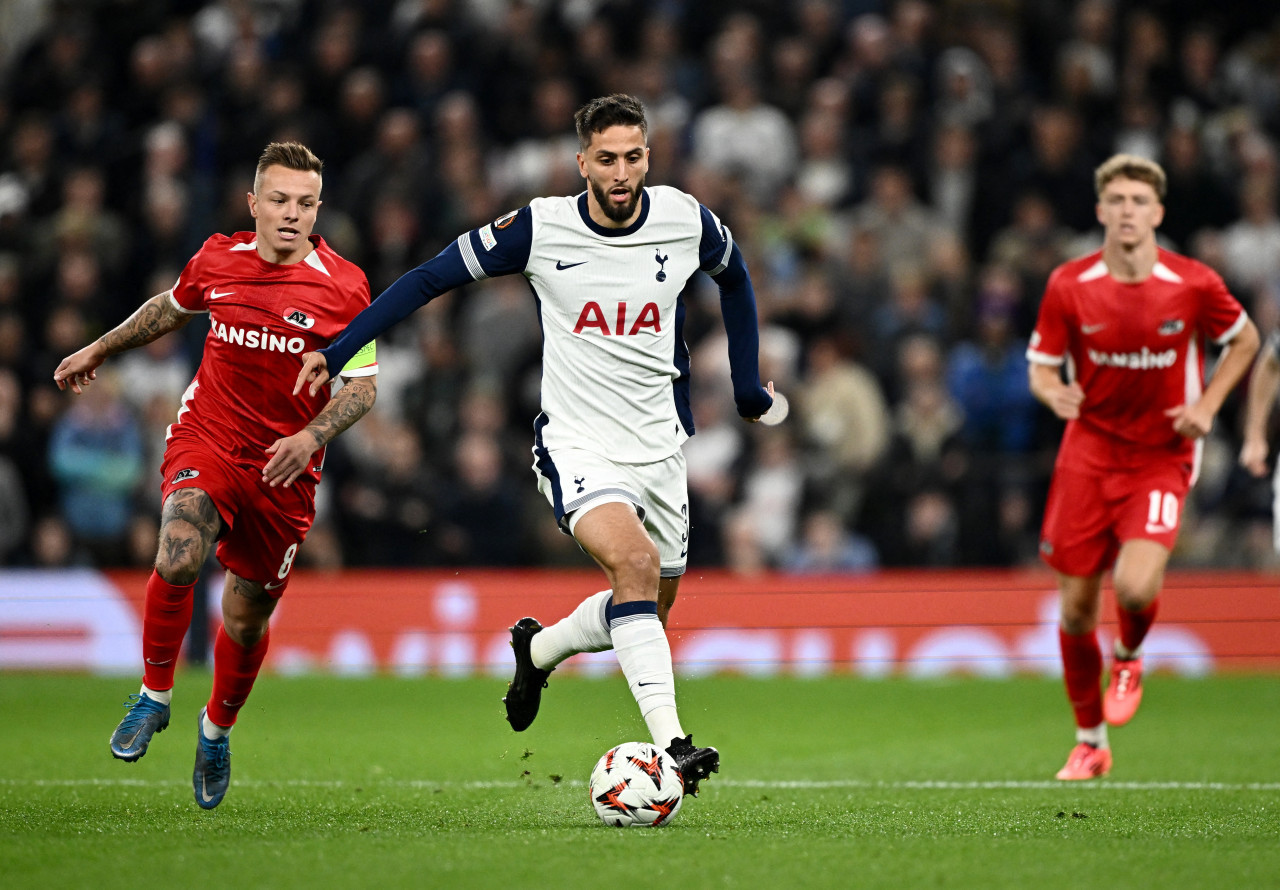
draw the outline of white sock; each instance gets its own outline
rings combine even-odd
[[[669,642],[655,611],[620,616],[616,614],[619,608],[615,606],[610,633],[617,658],[655,743],[661,750],[665,750],[673,739],[685,736],[676,711],[674,680]]]
[[[212,740],[221,738],[229,735],[233,727],[223,727],[216,724],[211,721],[206,712],[202,714],[202,731],[206,739]]]
[[[1107,725],[1105,722],[1093,728],[1078,728],[1076,734],[1077,743],[1085,743],[1099,749],[1109,749],[1109,743],[1107,733]]]
[[[1141,657],[1141,644],[1135,650],[1128,650],[1118,638],[1114,644],[1113,651],[1115,658],[1121,660],[1133,660]]]
[[[147,687],[145,683],[141,686],[140,693],[160,704],[167,705],[171,704],[172,694],[172,689],[161,691],[153,690]]]
[[[607,622],[604,616],[605,610],[612,597],[612,590],[605,590],[592,595],[578,605],[570,615],[534,635],[531,641],[531,656],[535,666],[543,670],[550,670],[566,659],[578,653],[606,651],[613,646]]]

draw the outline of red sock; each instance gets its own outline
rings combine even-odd
[[[1130,612],[1117,606],[1119,621],[1120,640],[1123,647],[1130,652],[1136,651],[1143,641],[1154,621],[1158,610],[1158,599],[1152,601],[1145,609],[1135,612]]]
[[[212,723],[229,728],[235,724],[238,712],[249,696],[268,649],[269,631],[265,633],[259,642],[251,648],[245,648],[230,638],[221,624],[217,631],[214,644],[214,673],[212,690],[206,713]]]
[[[181,586],[169,584],[153,569],[146,586],[143,628],[144,682],[149,689],[164,691],[173,688],[175,670],[182,643],[191,622],[194,584]]]
[[[1075,715],[1077,726],[1081,728],[1093,728],[1103,723],[1102,698],[1100,685],[1102,673],[1102,657],[1096,630],[1082,635],[1069,635],[1060,628],[1059,637],[1064,669],[1064,678],[1068,696]]]

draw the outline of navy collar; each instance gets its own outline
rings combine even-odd
[[[597,234],[607,237],[618,237],[631,234],[639,230],[644,224],[647,219],[650,207],[650,199],[647,188],[641,190],[640,212],[635,222],[626,228],[613,228],[602,226],[591,219],[589,212],[588,197],[585,191],[578,196],[577,205],[581,219],[589,229]]]

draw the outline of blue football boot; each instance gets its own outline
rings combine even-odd
[[[230,777],[230,752],[229,735],[218,739],[207,739],[203,732],[203,720],[206,709],[202,709],[198,718],[198,739],[193,778],[194,793],[197,804],[205,809],[212,809],[218,806],[228,790]]]
[[[114,757],[129,762],[137,761],[145,754],[152,736],[168,727],[170,718],[170,706],[157,702],[144,694],[136,693],[130,695],[124,706],[129,711],[112,734],[109,746]]]

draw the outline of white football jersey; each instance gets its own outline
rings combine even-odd
[[[682,335],[685,307],[683,296],[691,278],[701,270],[712,276],[720,290],[721,311],[726,330],[735,403],[741,416],[751,418],[765,414],[773,401],[759,380],[756,304],[747,267],[726,226],[694,198],[674,188],[660,186],[643,189],[637,221],[623,229],[604,228],[590,219],[586,191],[574,197],[540,198],[458,238],[435,257],[403,275],[358,316],[332,344],[321,351],[330,367],[343,367],[357,349],[440,294],[478,279],[518,273],[525,275],[537,302],[544,343],[541,411],[535,423],[535,452],[541,456],[560,448],[578,448],[620,463],[648,463],[667,459],[695,432],[689,396],[689,353]]]
[[[727,264],[734,245],[729,231],[693,197],[674,188],[659,186],[644,189],[640,218],[626,229],[610,229],[594,223],[588,216],[586,195],[534,199],[529,205],[457,239],[463,259],[475,280],[520,270],[527,278],[536,296],[544,341],[540,415],[535,424],[538,449],[580,448],[626,463],[654,462],[671,456],[693,432],[688,396],[689,353],[682,336],[684,312],[682,296],[688,282],[700,270],[717,275]]]

